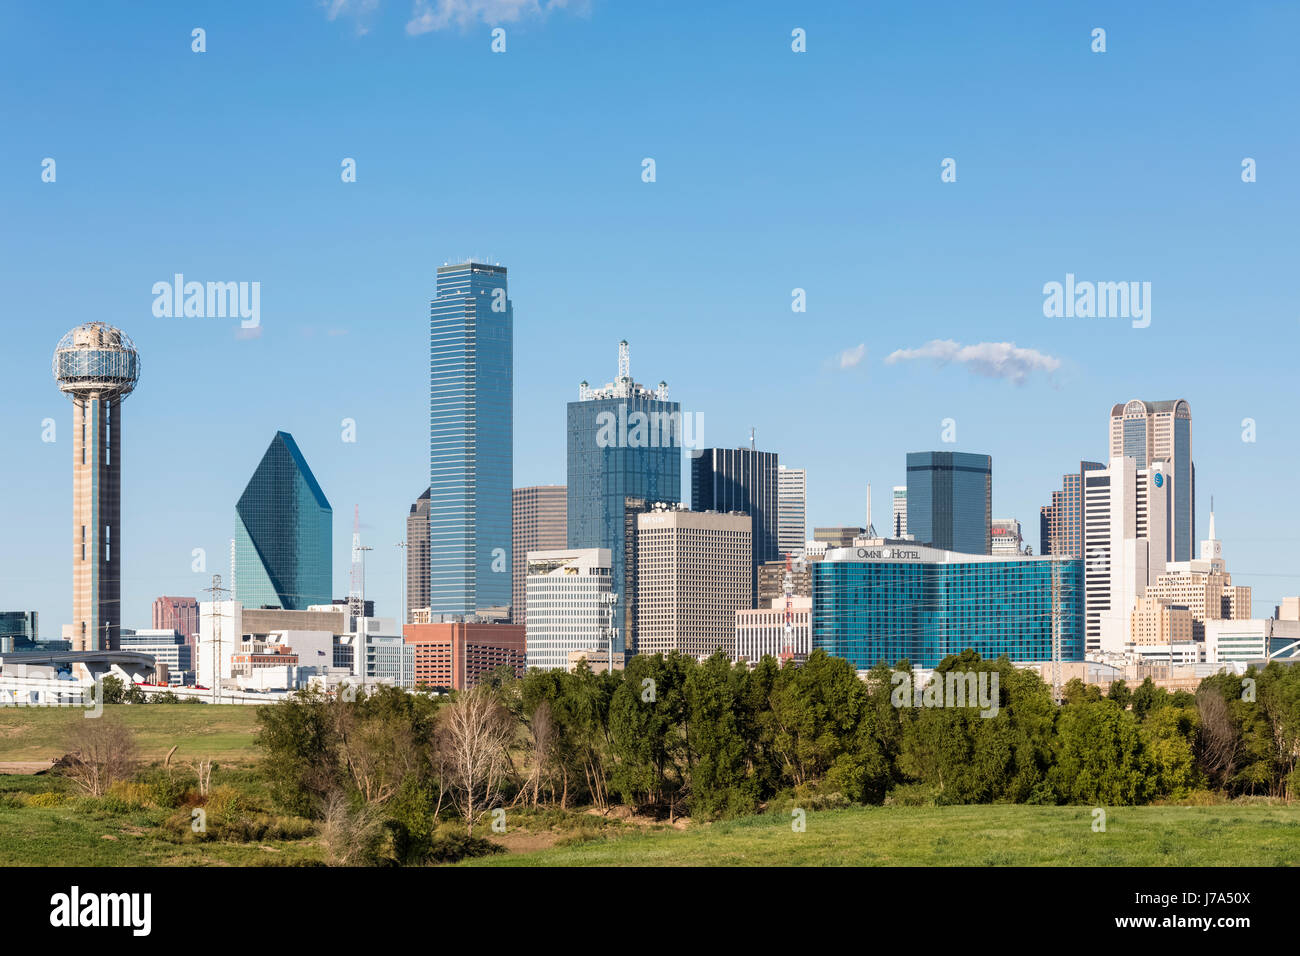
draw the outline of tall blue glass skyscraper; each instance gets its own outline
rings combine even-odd
[[[234,595],[246,608],[279,607],[288,610],[302,610],[310,605],[331,603],[332,586],[332,509],[291,435],[280,430],[276,434],[236,505]]]
[[[471,615],[491,609],[507,609],[511,603],[513,448],[513,307],[507,293],[507,270],[500,266],[468,262],[437,269],[437,293],[430,306],[430,606],[433,617]]]
[[[611,552],[611,591],[619,595],[618,615],[622,616],[625,603],[625,509],[627,497],[653,502],[679,503],[681,499],[681,460],[685,429],[679,402],[667,401],[667,385],[662,381],[655,391],[634,382],[631,377],[627,341],[621,342],[619,379],[596,390],[581,382],[578,400],[567,405],[567,536],[569,548],[608,548]],[[620,633],[614,649],[623,652],[625,633]]]
[[[991,554],[991,456],[954,452],[915,452],[906,455],[907,490],[907,530],[919,544],[928,544],[940,549],[975,554]]]

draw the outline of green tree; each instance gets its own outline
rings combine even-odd
[[[1124,805],[1143,803],[1148,799],[1148,781],[1150,765],[1143,751],[1137,720],[1132,712],[1120,709],[1114,702],[1105,699],[1080,701],[1062,706],[1058,717],[1056,761],[1051,776],[1054,789],[1065,803]]]

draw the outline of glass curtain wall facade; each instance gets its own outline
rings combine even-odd
[[[918,543],[962,553],[987,555],[991,553],[991,457],[987,455],[953,452],[920,452],[906,454],[907,483],[906,490],[908,531]]]
[[[727,449],[713,448],[691,453],[692,511],[744,512],[752,517],[753,567],[750,595],[758,595],[758,568],[762,563],[780,558],[778,518],[778,455],[772,452],[761,452],[750,448]]]
[[[633,497],[652,502],[681,503],[681,455],[680,403],[655,398],[652,394],[635,393],[620,397],[591,398],[567,404],[567,539],[569,548],[608,548],[611,552],[611,590],[617,594],[620,617],[626,605],[625,578],[625,498]],[[639,441],[633,429],[637,413],[675,422],[673,433],[666,440],[661,427],[657,442]],[[614,651],[624,652],[625,633],[620,635]]]
[[[332,509],[291,435],[278,431],[236,505],[234,595],[246,608],[277,607],[287,610],[303,610],[312,605],[332,602]]]
[[[429,524],[430,572],[429,605],[433,617],[475,615],[480,609],[507,608],[511,604],[513,449],[513,307],[507,291],[507,271],[504,267],[469,262],[438,268],[437,293],[430,306],[430,483]]]
[[[1012,661],[1039,661],[1052,659],[1053,560],[1039,557],[1003,560],[903,561],[840,560],[831,558],[811,565],[813,581],[812,646],[848,660],[857,670],[869,669],[882,661],[892,666],[905,659],[915,667],[934,668],[947,656],[971,647],[988,660],[1006,654]],[[1083,660],[1083,586],[1080,560],[1057,559],[1062,660]]]

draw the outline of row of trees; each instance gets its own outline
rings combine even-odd
[[[626,671],[605,674],[532,671],[520,680],[503,673],[471,691],[441,699],[389,690],[351,702],[312,693],[260,710],[260,736],[273,796],[287,811],[319,817],[343,804],[377,808],[399,839],[417,851],[442,815],[464,818],[469,833],[498,807],[623,805],[656,815],[713,818],[755,812],[774,799],[862,803],[898,801],[1126,804],[1187,797],[1198,790],[1291,797],[1300,794],[1300,669],[1274,665],[1245,677],[1215,675],[1193,693],[1168,693],[1147,682],[1134,691],[1117,682],[1107,694],[1074,680],[1059,707],[1039,675],[967,651],[946,659],[936,672],[997,674],[997,714],[969,707],[898,706],[893,669],[880,665],[861,681],[846,661],[816,651],[803,666],[780,666],[770,658],[751,671],[717,655],[701,663],[679,655],[632,658]]]

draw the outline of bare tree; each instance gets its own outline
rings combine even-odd
[[[340,723],[341,757],[359,792],[367,803],[385,804],[399,791],[406,776],[414,771],[420,758],[415,738],[409,723],[398,719],[388,720],[379,715],[370,718],[344,720]]]
[[[1198,751],[1202,767],[1220,787],[1226,787],[1235,771],[1239,747],[1239,735],[1222,693],[1215,687],[1205,687],[1197,691],[1196,699],[1201,725],[1198,741]]]
[[[324,818],[321,828],[321,838],[326,851],[327,863],[332,866],[363,866],[373,864],[378,855],[383,833],[383,817],[378,805],[367,803],[353,808],[341,790],[333,790],[326,799]]]
[[[138,760],[133,732],[115,717],[102,716],[92,719],[81,717],[74,720],[69,729],[68,740],[68,755],[65,772],[79,789],[92,796],[103,796],[114,781],[127,778],[134,770]]]
[[[209,794],[211,789],[211,777],[213,766],[211,758],[200,758],[190,764],[197,777],[199,794],[205,796]]]
[[[526,802],[531,793],[531,801],[534,808],[538,805],[543,782],[549,779],[554,761],[557,738],[557,730],[549,702],[543,700],[536,707],[528,723],[528,744],[531,751],[533,765],[530,773],[519,793],[518,802]]]
[[[481,685],[459,695],[455,702],[443,709],[438,744],[444,756],[447,772],[447,788],[453,804],[465,819],[471,837],[477,818],[500,803],[502,781],[510,765],[506,751],[515,731],[514,722],[491,688]]]

